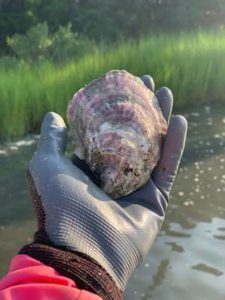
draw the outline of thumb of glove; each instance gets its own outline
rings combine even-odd
[[[45,116],[42,123],[41,129],[41,133],[38,146],[38,152],[42,152],[50,154],[64,154],[66,149],[67,141],[67,129],[64,121],[62,117],[56,113],[52,112],[48,112]]]

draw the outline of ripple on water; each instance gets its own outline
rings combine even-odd
[[[0,144],[0,156],[2,155],[6,156],[11,155],[13,155],[13,152],[16,152],[21,149],[19,148],[25,147],[29,147],[37,143],[37,141],[39,137],[39,135],[31,135],[33,136],[28,136],[23,139],[22,139],[18,141],[10,142],[2,144]]]
[[[213,267],[207,265],[203,263],[199,263],[201,264],[198,264],[194,266],[192,266],[192,269],[197,270],[202,272],[211,274],[215,276],[220,276],[224,274],[223,272]]]
[[[225,240],[225,235],[213,235],[214,238],[221,240]]]

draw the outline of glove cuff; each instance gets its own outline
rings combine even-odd
[[[31,257],[40,261],[46,265],[52,267],[60,274],[74,280],[78,287],[78,288],[83,289],[96,294],[101,297],[105,300],[123,300],[123,293],[118,288],[111,277],[96,261],[84,254],[77,252],[71,252],[66,250],[61,247],[55,248],[53,244],[49,240],[49,242],[45,244],[36,241],[23,247],[19,252],[19,254],[25,254],[31,256]],[[38,235],[40,236],[40,232]]]

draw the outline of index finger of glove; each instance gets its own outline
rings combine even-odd
[[[142,78],[141,79],[147,88],[148,88],[154,93],[155,88],[155,84],[153,78],[149,75],[144,75],[140,77]]]
[[[155,96],[157,97],[159,105],[162,111],[163,115],[167,122],[168,122],[172,111],[173,103],[173,95],[171,91],[171,90],[166,87],[161,87],[160,89],[156,91]],[[154,93],[155,88],[155,84],[153,78],[149,75],[143,75],[141,78],[141,79],[145,85],[147,87]]]
[[[45,116],[42,123],[41,128],[41,132],[39,141],[38,146],[38,152],[50,153],[54,154],[65,153],[66,146],[67,142],[67,131],[65,123],[61,116],[56,113],[52,112],[48,112]]]
[[[173,95],[171,91],[171,90],[166,87],[162,87],[158,90],[157,90],[155,94],[157,98],[161,109],[164,117],[168,123],[171,115],[173,104]]]
[[[156,186],[160,191],[166,198],[168,202],[168,200],[171,189],[176,176],[179,165],[181,160],[185,145],[187,130],[187,123],[186,119],[182,116],[173,116],[171,119],[165,140],[164,142],[162,154],[160,160],[158,164],[154,170],[152,176],[153,181]]]

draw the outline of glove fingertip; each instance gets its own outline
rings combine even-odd
[[[41,133],[39,143],[39,151],[42,150],[48,152],[54,152],[52,151],[60,152],[64,153],[66,148],[67,140],[67,129],[65,123],[63,119],[59,114],[52,112],[47,112],[45,116],[42,123],[41,128]]]
[[[171,114],[173,106],[173,96],[172,92],[169,88],[165,87],[162,87],[158,90],[157,90],[155,94],[158,100],[158,102],[162,111],[164,117],[167,122],[169,121]]]
[[[143,75],[141,78],[147,88],[149,88],[153,93],[155,89],[155,84],[153,78],[149,75]]]
[[[41,132],[44,133],[48,133],[50,128],[65,128],[66,126],[64,121],[62,117],[58,114],[54,112],[47,112],[44,117],[41,128]]]
[[[188,123],[185,117],[181,115],[175,115],[171,117],[171,119],[168,130],[168,134],[175,136],[177,133],[180,136],[184,136],[182,137],[186,138],[187,129],[188,127]],[[182,140],[181,138],[180,141]]]

